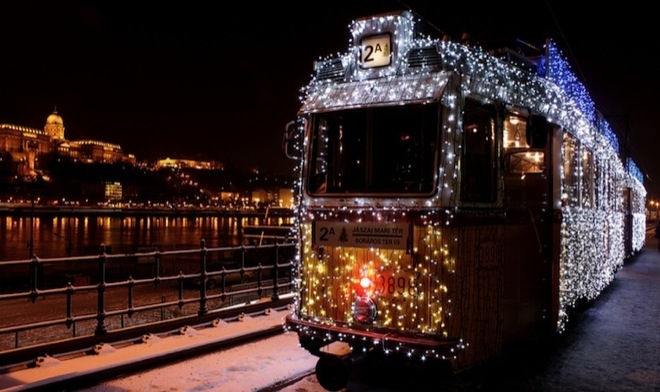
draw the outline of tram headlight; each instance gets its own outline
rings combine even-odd
[[[368,277],[367,278],[366,276],[361,278],[359,283],[361,287],[365,290],[369,289],[372,285],[373,284],[372,280]]]
[[[358,323],[363,324],[370,324],[374,322],[377,316],[378,312],[377,305],[371,298],[362,296],[357,298],[354,302],[352,308],[352,313],[353,317]]]

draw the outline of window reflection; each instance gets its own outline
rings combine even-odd
[[[485,203],[491,203],[496,200],[497,192],[496,148],[495,137],[496,111],[493,105],[484,105],[472,100],[466,100],[463,129],[463,153],[461,165],[461,200],[466,202]]]
[[[506,158],[505,165],[507,170],[507,174],[515,174],[524,179],[527,174],[534,174],[543,173],[544,169],[544,152],[539,150],[530,150],[527,134],[527,118],[516,113],[508,112],[505,116],[503,127],[503,144],[506,151]]]

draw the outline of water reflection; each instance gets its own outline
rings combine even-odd
[[[208,247],[236,246],[240,244],[240,225],[266,224],[275,225],[288,222],[282,217],[265,222],[260,218],[225,217],[221,216],[185,217],[160,216],[150,217],[112,217],[90,216],[44,217],[27,217],[7,216],[0,218],[0,261],[30,259],[30,244],[33,243],[33,251],[36,256],[46,258],[96,254],[101,244],[110,248],[112,253],[126,253],[137,252],[141,248],[156,248],[161,251],[179,249],[198,248],[203,239]]]

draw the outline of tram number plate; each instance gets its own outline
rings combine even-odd
[[[377,275],[374,283],[376,292],[381,296],[391,297],[392,296],[417,296],[420,282],[417,275],[413,273],[401,272],[394,274],[388,271],[383,271]]]

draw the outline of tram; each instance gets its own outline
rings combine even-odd
[[[285,320],[285,328],[298,334],[301,346],[318,357],[317,377],[325,389],[340,389],[346,384],[352,362],[362,359],[445,364],[455,373],[498,358],[511,345],[544,336],[563,333],[575,309],[597,297],[611,282],[626,260],[641,249],[645,240],[645,193],[643,175],[631,159],[620,154],[617,137],[551,39],[527,52],[512,48],[488,49],[475,45],[421,36],[421,24],[408,10],[355,19],[349,28],[352,39],[346,52],[316,61],[312,78],[302,92],[302,105],[295,120],[287,125],[282,145],[287,155],[298,162],[296,227],[299,244],[296,267],[296,304]]]

